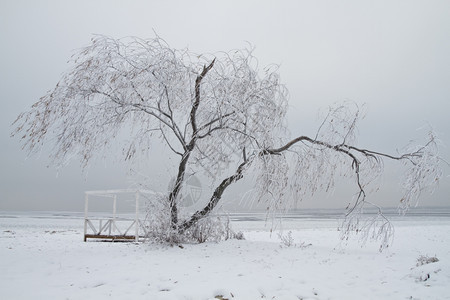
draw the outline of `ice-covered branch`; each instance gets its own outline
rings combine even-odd
[[[204,66],[202,72],[197,77],[195,81],[195,99],[191,109],[190,115],[190,119],[192,127],[193,136],[197,135],[197,125],[196,116],[197,110],[200,104],[201,98],[200,92],[200,88],[201,82],[206,75],[209,71],[214,66],[215,60],[214,58],[211,63],[207,66]]]

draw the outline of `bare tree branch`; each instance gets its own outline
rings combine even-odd
[[[200,103],[201,98],[200,93],[200,88],[201,82],[206,75],[209,71],[214,65],[215,61],[215,59],[213,59],[211,63],[207,66],[204,66],[202,72],[197,77],[195,83],[195,100],[192,106],[191,112],[190,113],[190,117],[193,135],[193,137],[197,135],[196,113]]]

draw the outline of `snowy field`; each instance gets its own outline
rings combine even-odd
[[[347,244],[341,243],[337,229],[338,220],[332,216],[323,217],[316,215],[298,217],[292,216],[282,223],[284,237],[291,231],[294,244],[289,247],[282,243],[277,232],[270,233],[270,226],[253,215],[234,215],[233,229],[243,231],[246,240],[231,240],[219,243],[207,243],[196,245],[186,245],[182,248],[140,243],[83,242],[83,220],[79,214],[43,213],[16,213],[0,212],[0,299],[218,299],[220,295],[224,299],[450,299],[450,213],[446,209],[445,213],[431,214],[413,214],[404,218],[394,218],[395,232],[395,243],[382,253],[378,253],[378,245],[370,243],[362,248],[355,239]],[[436,258],[440,261],[420,265],[419,257]]]

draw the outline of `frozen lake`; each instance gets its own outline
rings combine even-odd
[[[336,228],[342,220],[345,212],[344,210],[334,209],[304,209],[302,210],[292,211],[272,220],[263,212],[249,212],[231,213],[227,214],[232,222],[233,227],[239,228],[241,230],[248,230],[258,228],[270,228],[272,224],[279,225],[284,229],[303,229],[326,228]],[[63,229],[82,230],[84,213],[82,212],[46,211],[0,211],[0,226],[5,227],[14,225],[21,227],[39,226],[52,228],[52,226],[59,226]],[[383,214],[397,226],[419,226],[424,224],[422,223],[439,225],[440,222],[448,222],[450,219],[450,207],[441,207],[437,208],[429,207],[421,207],[417,208],[412,208],[405,216],[399,214],[396,208],[389,208],[383,209]],[[128,218],[134,218],[134,213],[119,215]],[[107,213],[96,213],[100,216],[111,216]],[[368,210],[368,214],[376,212]]]

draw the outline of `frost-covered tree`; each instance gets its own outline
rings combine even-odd
[[[179,160],[174,183],[165,200],[170,211],[169,216],[172,230],[182,233],[206,216],[216,207],[227,187],[248,174],[255,174],[255,192],[259,201],[266,201],[269,211],[283,210],[291,204],[319,190],[331,188],[336,176],[353,176],[359,192],[349,206],[344,228],[346,233],[356,230],[377,228],[376,236],[389,237],[390,227],[383,223],[377,227],[360,223],[359,215],[367,201],[366,186],[381,174],[384,159],[398,160],[409,166],[405,184],[405,195],[401,200],[402,207],[406,209],[414,202],[423,190],[435,184],[440,176],[436,139],[432,132],[424,146],[412,146],[402,154],[390,155],[358,147],[355,141],[355,131],[360,112],[357,106],[350,104],[330,108],[315,136],[299,136],[290,140],[286,129],[287,91],[281,83],[276,67],[269,67],[260,72],[251,51],[239,50],[213,55],[198,55],[185,49],[179,50],[172,49],[159,37],[146,40],[135,38],[115,39],[103,36],[95,36],[90,45],[78,51],[73,57],[73,67],[54,88],[33,105],[30,111],[20,114],[15,123],[16,128],[12,135],[21,135],[25,149],[30,153],[38,151],[49,138],[55,143],[51,157],[57,166],[62,166],[74,157],[79,157],[85,167],[97,153],[103,153],[113,144],[120,142],[123,149],[123,160],[132,160],[138,152],[151,152],[151,144],[157,141],[162,142]],[[218,184],[205,207],[186,218],[180,218],[178,207],[180,192],[186,179],[188,169],[202,171]],[[129,137],[125,140],[115,138],[125,131]],[[221,174],[234,166],[236,170],[228,176]]]

